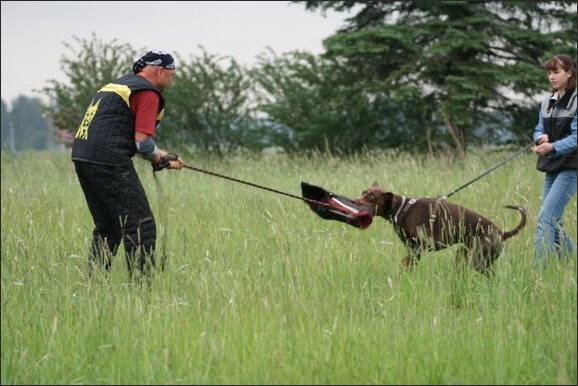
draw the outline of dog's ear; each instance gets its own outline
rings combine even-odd
[[[383,192],[384,201],[391,204],[393,201],[394,194],[391,192],[385,192],[384,194]]]
[[[375,181],[372,183],[372,187],[379,187],[379,185],[377,181]]]
[[[382,211],[385,213],[389,213],[391,209],[393,201],[394,194],[390,192],[385,192],[383,195],[384,200],[383,207]]]

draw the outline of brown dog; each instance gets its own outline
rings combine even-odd
[[[508,208],[518,210],[521,217],[519,224],[511,231],[503,232],[494,225],[491,221],[476,213],[461,206],[448,202],[441,198],[427,198],[411,199],[404,196],[396,195],[381,188],[374,182],[371,188],[364,190],[361,197],[355,201],[361,204],[370,204],[374,206],[376,216],[381,216],[392,223],[399,238],[408,246],[410,253],[402,262],[405,266],[411,267],[417,264],[422,251],[435,251],[443,249],[455,244],[462,244],[457,256],[457,262],[466,261],[478,271],[486,275],[491,274],[493,264],[500,254],[504,241],[519,233],[526,224],[526,216],[524,208],[520,206],[505,206]]]

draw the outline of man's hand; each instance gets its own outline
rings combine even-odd
[[[154,172],[159,171],[165,168],[170,169],[174,169],[181,170],[184,164],[182,160],[178,155],[164,152],[164,154],[160,156],[160,159],[155,163],[154,161],[152,164]]]

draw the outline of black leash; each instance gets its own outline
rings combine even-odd
[[[493,167],[489,169],[477,177],[464,184],[445,195],[438,198],[442,199],[446,199],[450,196],[461,190],[486,175],[508,162],[522,153],[528,149],[536,143],[532,142],[519,150],[513,155],[499,163]]]
[[[206,170],[193,166],[187,164],[183,164],[183,167],[192,170],[219,177],[251,186],[266,190],[272,192],[280,194],[293,198],[308,202],[317,205],[331,208],[332,206],[330,204],[299,196],[288,193],[253,183],[245,181],[214,172]]]

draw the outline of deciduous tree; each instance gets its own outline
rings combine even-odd
[[[464,154],[469,144],[495,141],[495,136],[509,124],[516,126],[515,120],[535,111],[537,93],[540,100],[546,86],[542,63],[554,54],[566,53],[576,57],[576,1],[392,1],[293,1],[302,4],[309,10],[327,10],[346,11],[351,13],[344,28],[325,40],[326,56],[342,61],[344,65],[357,70],[358,81],[371,93],[387,95],[390,100],[416,107],[427,103],[429,112],[423,124],[423,135],[428,134],[433,145],[448,143],[460,154]],[[423,108],[404,110],[404,124],[424,119]],[[522,141],[529,140],[532,127],[528,127]]]

